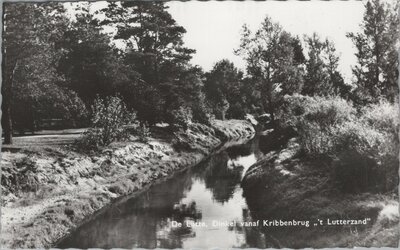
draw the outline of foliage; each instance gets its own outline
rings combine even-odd
[[[397,52],[399,48],[400,28],[399,4],[392,5],[380,0],[369,0],[366,4],[363,20],[360,26],[361,31],[357,33],[349,33],[348,36],[353,42],[357,50],[356,56],[357,58],[357,64],[353,69],[353,73],[356,78],[357,90],[357,95],[355,99],[358,103],[363,104],[378,101],[378,96],[382,96],[393,102],[398,93],[397,79],[399,75],[398,69],[399,65]]]
[[[286,94],[292,94],[300,91],[303,80],[303,71],[296,60],[299,56],[295,49],[299,50],[299,46],[294,46],[296,38],[284,30],[279,24],[274,22],[267,16],[261,26],[253,35],[248,28],[244,26],[242,35],[240,48],[236,52],[244,57],[247,62],[247,73],[252,76],[253,81],[257,83],[261,97],[262,104],[264,111],[270,114],[274,124],[274,116],[282,97]]]
[[[186,130],[191,123],[193,119],[193,117],[192,110],[188,107],[182,106],[177,109],[178,110],[173,110],[171,113],[171,121],[173,121],[174,126],[178,128],[182,128]]]
[[[393,133],[393,137],[397,135],[399,131],[399,107],[398,103],[392,104],[382,98],[378,103],[372,104],[367,106],[362,109],[363,117],[363,122],[365,122],[371,126],[378,130],[383,131],[390,133]]]
[[[349,103],[338,97],[311,97],[297,95],[285,97],[285,113],[281,115],[281,126],[294,127],[299,137],[303,152],[310,157],[317,157],[326,156],[336,160],[334,165],[340,180],[344,183],[351,182],[351,179],[342,179],[346,177],[354,177],[353,173],[364,174],[366,170],[371,183],[375,181],[385,185],[380,189],[387,190],[394,187],[397,179],[394,172],[398,165],[398,155],[399,141],[398,137],[399,125],[398,106],[385,101],[366,107],[359,112]],[[373,175],[386,181],[378,181]],[[360,161],[366,164],[361,164],[354,161]]]
[[[290,127],[294,127],[299,135],[301,144],[304,151],[308,154],[330,154],[334,152],[336,147],[334,133],[333,129],[347,122],[355,119],[355,109],[346,101],[338,97],[331,97],[327,98],[319,97],[312,97],[297,95],[292,96],[286,96],[284,110],[281,115],[281,126]]]
[[[64,10],[62,4],[56,3],[10,3],[4,5],[4,22],[3,47],[3,70],[2,93],[3,98],[2,109],[2,124],[4,131],[6,144],[12,144],[13,121],[12,110],[20,100],[27,102],[27,98],[22,98],[28,95],[30,100],[35,100],[37,94],[36,86],[32,86],[27,93],[16,91],[22,89],[15,86],[16,82],[24,84],[51,84],[59,80],[54,73],[54,64],[58,57],[58,52],[55,48],[55,43],[66,28],[67,20],[63,14]],[[33,127],[33,121],[31,121],[31,127]],[[15,97],[20,98],[15,101]]]
[[[96,98],[92,107],[91,127],[86,131],[79,142],[79,146],[86,149],[95,149],[102,146],[106,146],[115,141],[129,139],[129,134],[126,125],[134,122],[135,118],[135,114],[128,111],[122,99],[116,96],[111,96],[103,99],[99,98]]]
[[[237,102],[232,105],[231,105],[229,110],[228,111],[228,117],[234,119],[244,119],[246,113],[244,107],[243,109],[243,104]]]
[[[198,102],[193,103],[192,109],[193,111],[193,121],[203,124],[208,125],[210,125],[213,118],[210,114],[211,112],[209,108],[204,99],[204,96],[202,95],[201,94],[200,101]]]
[[[241,83],[243,73],[235,67],[233,63],[227,60],[221,60],[214,65],[213,69],[205,74],[206,79],[205,82],[205,93],[212,107],[213,113],[216,117],[216,118],[224,120],[230,107],[233,103],[242,101],[240,93]]]
[[[133,1],[129,2],[109,2],[107,7],[100,11],[106,17],[102,24],[115,27],[117,31],[114,38],[123,42],[127,48],[127,54],[126,59],[137,68],[141,76],[142,80],[149,84],[158,84],[165,78],[169,78],[168,74],[175,75],[180,66],[185,64],[191,59],[191,55],[194,51],[183,46],[182,36],[186,31],[183,27],[178,25],[167,10],[168,7],[162,2],[148,2]]]
[[[38,78],[42,75],[37,73],[36,77],[31,77],[30,80],[17,78],[14,83],[13,94],[13,101],[14,105],[12,111],[13,123],[14,129],[18,130],[20,133],[24,133],[28,129],[32,132],[41,128],[42,121],[46,119],[60,119],[68,127],[78,127],[87,125],[88,112],[84,103],[77,95],[74,91],[46,81],[44,79],[46,78]]]
[[[321,96],[334,95],[340,95],[345,98],[349,94],[351,87],[345,84],[343,78],[338,70],[339,57],[336,53],[335,45],[330,40],[326,39],[323,42],[315,32],[312,36],[305,38],[308,50],[308,58],[305,63],[306,69],[306,73],[304,77],[304,85],[302,91],[303,94],[312,96],[317,95]]]
[[[148,2],[133,1],[129,2],[110,2],[107,7],[98,12],[106,17],[100,24],[114,27],[116,31],[114,39],[124,44],[125,48],[122,55],[125,64],[131,66],[138,74],[137,83],[127,87],[124,95],[128,105],[138,111],[138,118],[151,124],[169,119],[168,115],[182,105],[191,106],[190,102],[194,101],[192,91],[196,90],[197,80],[190,78],[195,78],[197,74],[188,63],[195,51],[184,46],[182,38],[186,31],[183,27],[178,25],[167,10],[167,6],[162,2]]]
[[[65,77],[67,87],[73,90],[84,100],[86,104],[91,105],[98,94],[101,96],[113,95],[117,92],[122,92],[122,85],[131,83],[135,83],[138,73],[130,67],[124,64],[123,60],[115,53],[115,49],[110,45],[111,41],[110,37],[102,32],[102,27],[98,25],[97,19],[89,12],[88,8],[83,5],[76,8],[76,19],[64,33],[63,40],[58,43],[60,49],[63,53],[58,65],[58,72]]]

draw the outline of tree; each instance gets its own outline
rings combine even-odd
[[[101,10],[100,13],[104,13],[105,18],[102,24],[116,28],[114,39],[120,41],[125,47],[123,54],[125,63],[132,66],[140,75],[140,90],[143,94],[141,99],[132,100],[132,104],[138,112],[138,118],[146,120],[153,124],[158,121],[165,120],[165,102],[168,106],[168,99],[172,99],[177,93],[169,92],[172,96],[166,96],[161,90],[161,88],[172,87],[169,89],[176,89],[172,85],[180,83],[179,77],[184,76],[186,72],[190,71],[190,66],[188,63],[192,55],[195,51],[185,47],[182,38],[186,31],[183,27],[178,25],[169,13],[163,2],[151,2],[132,1],[117,3],[112,2],[108,4],[107,8]],[[131,88],[131,91],[136,91],[137,88]],[[142,98],[146,96],[149,98]]]
[[[138,74],[133,68],[125,64],[122,57],[118,55],[118,50],[111,45],[111,37],[103,32],[102,27],[98,24],[98,20],[89,11],[86,5],[77,5],[75,19],[64,33],[62,41],[58,44],[59,49],[63,51],[63,55],[58,65],[58,71],[65,77],[67,87],[75,91],[85,102],[88,106],[92,105],[94,100],[98,95],[102,97],[113,95],[117,92],[121,91],[122,85],[131,83],[137,80]]]
[[[41,125],[40,121],[44,119],[62,119],[65,126],[77,126],[82,124],[78,123],[84,121],[86,108],[82,101],[75,92],[63,86],[65,81],[57,72],[54,66],[55,62],[46,56],[49,56],[48,51],[38,51],[38,53],[31,55],[20,62],[25,66],[19,68],[14,77],[12,89],[12,106],[11,115],[13,123],[13,127],[23,133],[28,129],[33,133]]]
[[[18,93],[13,93],[15,82],[21,71],[30,67],[42,70],[43,76],[53,76],[52,68],[40,67],[44,62],[53,63],[55,58],[54,43],[59,37],[62,32],[60,32],[65,23],[64,11],[61,4],[37,4],[15,3],[5,3],[4,8],[3,56],[2,73],[3,78],[2,87],[2,94],[3,98],[2,111],[2,125],[4,130],[5,144],[12,144],[13,125],[12,116],[13,97]],[[33,59],[33,55],[36,60],[28,60],[28,58]]]
[[[357,58],[357,65],[354,66],[353,73],[356,79],[358,98],[358,102],[377,102],[380,96],[384,97],[393,102],[398,93],[397,80],[399,74],[398,69],[399,61],[398,63],[397,52],[399,47],[400,21],[398,13],[399,9],[399,4],[394,5],[390,5],[379,0],[371,0],[366,3],[363,20],[360,26],[362,31],[357,33],[348,33],[347,35],[353,42],[357,50],[356,56]]]
[[[303,73],[302,69],[295,60],[295,56],[293,44],[295,38],[289,33],[283,30],[279,24],[274,22],[268,16],[254,35],[245,25],[243,30],[240,47],[236,52],[244,57],[247,62],[247,68],[248,74],[252,76],[253,80],[257,83],[257,87],[261,94],[262,102],[265,112],[269,113],[273,124],[275,119],[274,114],[284,94],[292,94],[300,91],[302,84],[302,77]]]
[[[200,67],[194,66],[196,67],[189,67],[178,75],[176,80],[172,82],[165,82],[161,84],[161,91],[163,94],[163,99],[165,100],[163,108],[166,115],[166,121],[170,123],[175,123],[178,118],[176,115],[178,114],[182,117],[182,111],[187,110],[184,112],[191,113],[191,118],[194,121],[207,124],[210,118],[208,109],[203,91],[204,86],[203,83],[203,77],[204,73]]]
[[[127,56],[141,74],[144,81],[151,84],[155,83],[159,83],[166,74],[174,74],[174,71],[171,72],[171,66],[183,66],[191,59],[191,55],[196,51],[184,47],[182,37],[186,31],[183,27],[178,25],[172,17],[167,11],[167,6],[162,2],[152,2],[130,1],[131,2],[109,3],[108,7],[102,10],[106,17],[102,24],[115,27],[117,31],[114,38],[121,41],[125,44]]]
[[[306,67],[306,73],[304,77],[304,84],[302,92],[303,94],[312,96],[317,95],[321,96],[336,95],[341,95],[342,97],[346,97],[350,90],[350,86],[346,85],[342,76],[338,70],[339,57],[336,53],[335,45],[330,40],[326,39],[323,42],[320,37],[315,33],[311,36],[305,38],[308,50],[308,58],[305,63]]]
[[[205,82],[205,91],[207,98],[213,106],[214,113],[218,119],[225,119],[226,112],[237,103],[242,103],[240,91],[243,73],[235,67],[233,63],[228,60],[221,60],[214,65],[213,69],[209,72],[205,74],[206,79]]]

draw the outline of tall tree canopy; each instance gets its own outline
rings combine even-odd
[[[363,103],[376,101],[381,96],[393,101],[398,94],[397,79],[399,74],[398,69],[399,64],[398,59],[399,39],[400,35],[399,24],[400,26],[399,8],[399,4],[391,5],[379,0],[371,0],[366,3],[363,20],[360,26],[362,32],[354,33],[349,33],[348,36],[353,42],[357,50],[357,65],[353,68],[353,72],[356,79],[358,97],[358,101]]]
[[[299,64],[299,47],[295,37],[285,31],[279,24],[274,22],[267,16],[261,26],[253,35],[245,25],[243,30],[240,47],[237,51],[238,54],[243,56],[247,62],[247,70],[249,75],[257,82],[259,90],[261,94],[262,102],[265,112],[269,113],[274,123],[274,113],[282,96],[286,94],[291,94],[301,91],[303,79],[303,71]]]
[[[58,44],[59,48],[63,53],[58,65],[58,70],[66,79],[66,83],[70,89],[76,91],[81,98],[89,105],[93,102],[96,96],[103,96],[112,95],[121,91],[123,85],[127,85],[136,80],[138,73],[129,65],[125,64],[118,51],[111,43],[111,37],[103,32],[102,26],[99,25],[99,22],[89,10],[87,5],[79,5],[75,10],[75,19],[64,33],[63,39]]]
[[[152,84],[156,84],[164,80],[164,76],[174,77],[176,71],[175,67],[184,67],[188,62],[195,51],[184,47],[182,38],[186,31],[183,27],[178,25],[172,17],[167,11],[167,6],[162,2],[129,1],[119,3],[113,2],[109,3],[107,8],[101,10],[105,15],[105,19],[101,24],[113,26],[117,29],[114,38],[123,42],[126,47],[127,58],[141,74],[142,79],[148,83]]]
[[[351,88],[350,86],[345,84],[342,76],[338,69],[339,57],[336,52],[334,45],[329,39],[322,40],[315,32],[313,35],[305,38],[308,51],[308,57],[305,64],[306,66],[306,73],[304,79],[304,86],[302,90],[303,94],[312,96],[317,95],[321,96],[334,95],[340,95],[344,97],[348,94]]]
[[[227,60],[221,60],[214,65],[213,69],[209,72],[205,74],[206,79],[205,82],[205,92],[213,108],[214,113],[218,119],[225,119],[226,112],[233,107],[236,103],[240,103],[242,106],[242,100],[240,91],[241,87],[241,81],[243,77],[243,73],[235,67],[233,63]]]
[[[162,93],[162,89],[176,89],[174,85],[179,86],[181,81],[180,77],[185,76],[187,72],[193,72],[190,68],[189,61],[195,51],[184,46],[182,38],[186,31],[183,27],[178,25],[172,17],[167,11],[167,6],[162,2],[153,2],[132,1],[128,2],[112,2],[108,4],[107,8],[101,10],[105,17],[101,24],[110,26],[116,29],[114,39],[121,42],[125,47],[123,52],[125,63],[132,66],[139,74],[140,78],[140,88],[130,88],[141,96],[146,96],[149,98],[140,98],[135,100],[131,100],[132,104],[138,111],[138,117],[153,123],[161,120],[165,120],[166,106],[170,107],[174,106],[169,103],[173,98]],[[172,95],[177,95],[170,91],[166,91]],[[186,82],[190,84],[196,85],[196,83]]]

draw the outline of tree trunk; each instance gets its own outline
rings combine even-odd
[[[262,100],[264,108],[264,111],[270,115],[271,122],[270,123],[274,129],[275,127],[275,121],[274,110],[274,106],[272,98],[272,89],[269,81],[267,81],[263,84],[264,86],[261,92]]]
[[[272,101],[272,95],[270,92],[268,95],[268,103],[269,101],[268,109],[270,116],[271,120],[271,124],[274,129],[275,127],[275,122],[274,109]]]
[[[225,112],[227,111],[224,110],[222,111],[221,112],[221,120],[225,120]]]
[[[5,95],[3,95],[3,98],[2,113],[3,111],[2,120],[4,132],[4,144],[12,144],[13,140],[12,139],[12,133],[13,129],[12,128],[11,111],[9,101],[5,100],[9,97],[5,97]]]
[[[3,79],[4,79],[2,87],[2,124],[4,131],[4,144],[12,144],[13,142],[13,130],[11,112],[11,103],[12,87],[14,75],[18,65],[18,61],[15,61],[15,62],[9,76],[8,77],[5,73],[5,68],[3,65]]]

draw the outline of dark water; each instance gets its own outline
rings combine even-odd
[[[231,147],[214,155],[208,160],[197,166],[187,170],[162,183],[155,185],[148,190],[133,198],[110,208],[93,220],[85,224],[67,238],[60,242],[57,247],[66,248],[72,247],[79,248],[133,248],[137,247],[148,248],[202,248],[217,247],[221,248],[240,247],[265,247],[265,237],[257,228],[234,225],[216,225],[212,222],[232,222],[251,221],[251,214],[244,199],[240,185],[241,179],[246,171],[261,155],[258,145],[258,139],[254,140],[248,143]],[[174,227],[174,223],[182,223],[182,227]],[[198,225],[205,223],[207,227]],[[188,226],[194,223],[198,226]]]

